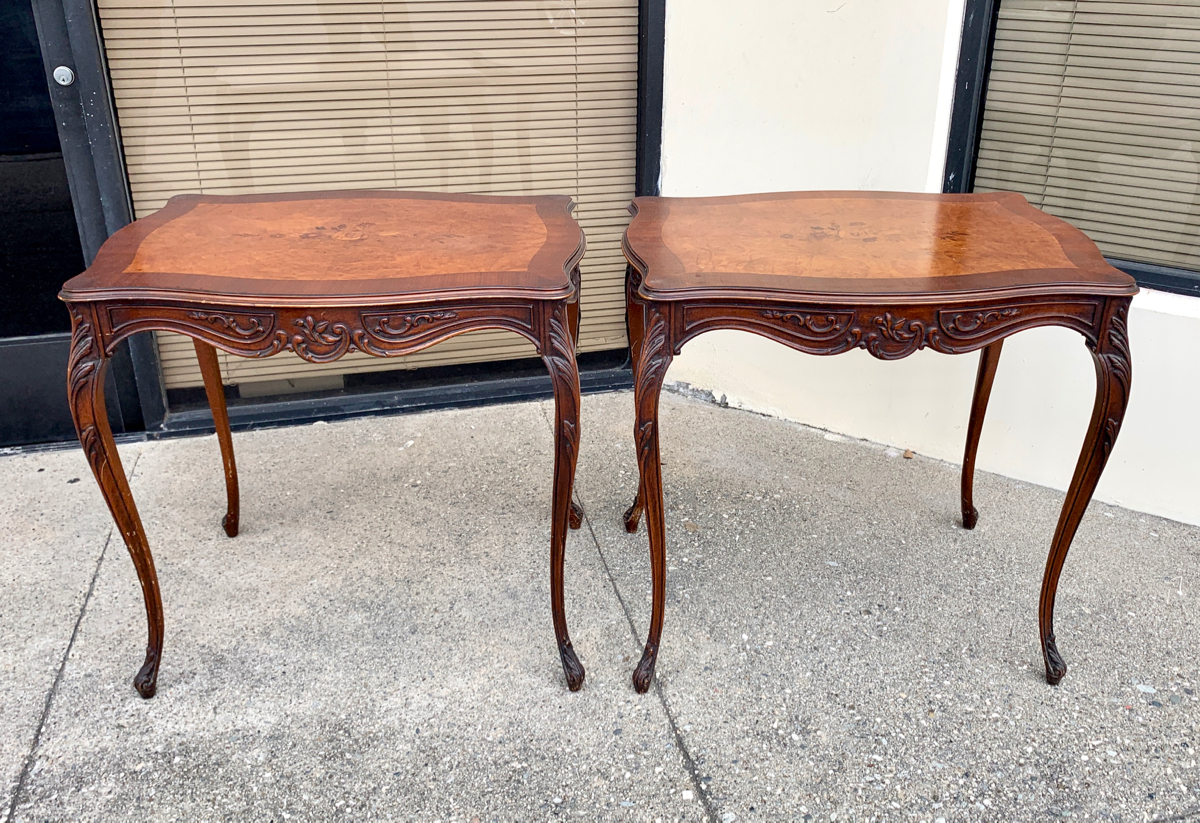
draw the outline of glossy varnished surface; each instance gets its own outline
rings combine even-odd
[[[1131,278],[1108,265],[1088,238],[1068,224],[1031,207],[1018,193],[939,195],[861,192],[802,192],[707,198],[637,198],[634,202],[635,216],[626,235],[626,253],[642,275],[641,294],[664,299],[686,292],[729,290],[826,296],[849,295],[891,300],[902,295],[940,301],[946,294],[1011,290],[1087,287],[1089,293],[1130,294],[1137,290]]]
[[[300,194],[237,196],[183,195],[172,199],[163,210],[122,229],[106,242],[91,269],[65,284],[63,297],[73,300],[192,295],[273,300],[353,299],[356,305],[369,298],[411,293],[484,291],[563,297],[571,291],[569,274],[583,251],[582,233],[570,214],[572,204],[567,196],[491,197],[404,192],[326,192]]]

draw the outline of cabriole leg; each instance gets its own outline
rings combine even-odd
[[[1093,352],[1097,378],[1097,392],[1094,410],[1078,463],[1065,499],[1046,564],[1039,605],[1039,628],[1048,684],[1057,684],[1068,670],[1057,648],[1053,626],[1053,613],[1058,580],[1072,541],[1118,435],[1128,401],[1131,384],[1131,362],[1127,328],[1128,298],[1108,301],[1104,325]]]
[[[573,691],[579,690],[584,683],[585,671],[572,647],[567,628],[564,592],[564,554],[571,509],[571,497],[579,443],[579,415],[580,401],[578,373],[566,304],[558,303],[548,313],[548,323],[542,346],[543,358],[552,379],[555,402],[555,457],[554,468],[551,541],[551,599],[553,624],[568,688]]]
[[[85,455],[136,568],[144,599],[148,623],[148,637],[145,661],[134,680],[134,686],[143,698],[154,697],[162,650],[163,630],[163,613],[158,581],[150,549],[109,427],[104,398],[104,375],[107,364],[97,333],[94,313],[90,304],[69,305],[73,328],[68,373],[68,394],[75,426]]]
[[[192,339],[202,373],[206,393],[213,416],[216,433],[219,443],[224,467],[227,496],[227,512],[222,520],[222,526],[229,537],[236,537],[239,529],[239,487],[229,421],[217,354],[214,347],[197,339]]]
[[[973,484],[977,451],[987,408],[1004,340],[1000,340],[982,349],[970,415],[963,463],[961,483],[961,506],[963,526],[967,529],[973,529],[977,523],[978,512],[973,503]]]
[[[654,672],[664,618],[666,573],[664,508],[658,430],[659,399],[664,379],[672,359],[672,352],[668,337],[667,320],[658,308],[650,308],[646,332],[635,365],[635,406],[636,414],[635,433],[640,475],[640,496],[644,501],[649,539],[652,580],[652,613],[644,653],[633,675],[633,686],[638,693],[645,693],[648,689]]]

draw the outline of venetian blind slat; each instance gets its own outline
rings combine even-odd
[[[1108,256],[1194,270],[1200,269],[1200,73],[1200,6],[1189,0],[1144,3],[1125,0],[1002,0],[976,172],[977,191],[1013,190],[1024,194],[1031,202],[1085,230]]]
[[[588,252],[582,264],[581,352],[624,347],[624,260],[619,247],[635,185],[637,0],[418,0],[363,3],[268,0],[98,0],[136,214],[145,215],[183,191],[224,194],[333,189],[410,189],[501,194],[568,193],[578,202],[575,214],[588,237]],[[405,358],[381,359],[356,354],[318,367],[289,354],[255,361],[219,354],[226,382],[240,383],[535,356],[531,345],[509,332],[475,332]],[[165,333],[158,340],[167,388],[202,385],[189,340]]]

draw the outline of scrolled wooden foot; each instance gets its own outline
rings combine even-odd
[[[221,524],[228,537],[237,537],[239,530],[239,521],[236,513],[228,512],[222,519]]]
[[[627,533],[636,533],[644,510],[641,494],[639,493],[633,504],[624,512],[623,519],[624,527]]]
[[[573,530],[577,530],[581,528],[583,516],[583,512],[581,508],[576,502],[572,501],[569,512],[569,527]]]
[[[977,524],[979,514],[977,509],[973,505],[969,507],[964,506],[962,513],[962,522],[964,529],[970,530],[975,528]]]
[[[1046,682],[1051,685],[1057,685],[1067,673],[1067,667],[1057,648],[1054,635],[1050,635],[1046,640],[1043,646],[1043,652],[1046,671]]]
[[[157,679],[161,653],[161,647],[157,649],[148,647],[145,662],[135,676],[133,683],[136,690],[143,699],[149,699],[154,697],[156,693]]]
[[[570,691],[578,691],[582,688],[585,678],[585,671],[571,645],[570,640],[559,645],[560,656],[567,685]]]
[[[646,693],[649,689],[653,678],[658,650],[657,644],[647,644],[642,657],[632,676],[632,681],[635,691],[640,694]]]

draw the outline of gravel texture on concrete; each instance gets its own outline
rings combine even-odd
[[[51,692],[92,583],[99,558],[112,532],[112,522],[81,451],[76,452],[13,454],[0,457],[0,526],[0,760],[0,814],[7,814],[47,706],[47,695]],[[136,467],[143,444],[120,448],[127,469]]]
[[[589,674],[583,692],[565,690],[550,623],[547,566],[552,445],[549,401],[235,434],[243,501],[241,535],[231,541],[218,526],[225,502],[218,448],[213,436],[137,444],[121,452],[159,566],[168,630],[157,698],[143,702],[130,686],[144,649],[144,614],[135,574],[79,450],[0,456],[5,586],[0,587],[0,811],[9,821],[60,820],[833,820],[1183,819],[1200,813],[1200,671],[1196,587],[1200,585],[1200,529],[1097,503],[1086,515],[1060,584],[1055,630],[1070,672],[1058,688],[1044,683],[1035,621],[1040,578],[1062,493],[980,473],[976,531],[958,526],[958,467],[918,456],[667,393],[661,404],[668,535],[668,605],[655,687],[639,697],[630,685],[650,610],[646,534],[627,535],[619,521],[636,488],[630,393],[585,396],[577,493],[587,521],[567,542],[567,610],[575,646]]]

